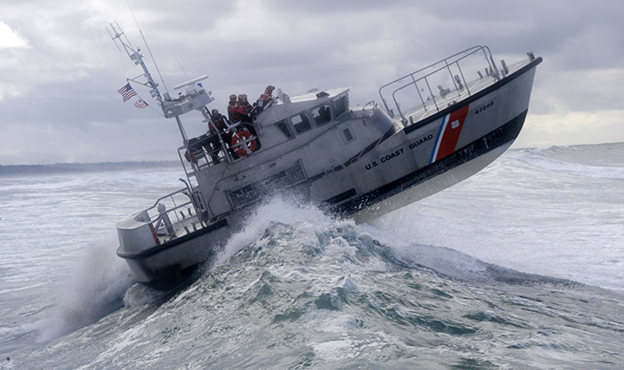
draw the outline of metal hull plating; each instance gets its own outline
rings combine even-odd
[[[486,137],[454,153],[443,160],[409,175],[393,184],[388,184],[385,190],[379,189],[378,194],[371,195],[364,209],[363,201],[354,207],[350,204],[342,206],[350,210],[354,208],[361,209],[351,216],[359,222],[363,222],[393,211],[427,197],[458,183],[475,174],[490,164],[510,147],[520,131],[522,124],[520,121],[517,126],[509,127],[510,131],[504,131],[505,137],[509,141],[490,142]]]
[[[442,88],[439,96],[432,96],[414,109],[403,111],[397,101],[398,114],[374,106],[348,110],[347,89],[302,97],[291,103],[273,106],[254,118],[254,126],[263,148],[245,158],[233,160],[226,154],[225,160],[185,163],[189,183],[184,193],[190,198],[187,216],[182,212],[182,219],[171,224],[164,206],[158,216],[149,216],[147,210],[129,217],[118,225],[120,244],[118,255],[127,260],[134,275],[141,283],[167,279],[203,262],[213,260],[232,233],[240,230],[246,216],[258,204],[272,194],[290,192],[337,215],[350,216],[362,221],[390,212],[448,187],[478,172],[502,154],[516,139],[526,118],[535,70],[542,58],[528,60],[514,65],[501,76],[496,73],[468,82],[457,77],[456,91],[452,94]],[[327,121],[320,121],[318,112],[325,108],[332,113]],[[431,109],[431,97],[436,109]],[[418,81],[413,79],[418,91]]]

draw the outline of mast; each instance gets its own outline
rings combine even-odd
[[[109,32],[110,35],[116,45],[118,40],[126,52],[131,60],[134,61],[135,65],[140,65],[145,73],[129,80],[151,88],[150,93],[152,97],[158,101],[160,107],[163,105],[163,99],[158,88],[159,85],[154,81],[143,59],[145,55],[140,52],[140,48],[134,49],[125,35],[119,26],[115,27],[111,22],[110,26],[114,34],[114,36]],[[143,76],[148,81],[144,83],[136,80],[138,78]],[[124,36],[125,40],[121,38]]]
[[[143,59],[145,55],[141,53],[139,48],[134,49],[130,42],[118,24],[116,26],[110,23],[111,30],[106,29],[120,51],[119,42],[130,58],[136,65],[140,65],[143,70],[143,74],[129,80],[150,88],[151,97],[157,100],[166,118],[170,118],[175,117],[177,123],[185,145],[189,142],[179,116],[193,110],[197,110],[203,113],[207,105],[213,101],[212,92],[204,89],[200,81],[207,79],[209,75],[205,75],[175,86],[173,90],[176,90],[184,88],[184,92],[180,92],[176,99],[171,99],[169,93],[165,91],[163,99],[158,88],[160,86],[153,79]],[[137,81],[137,78],[145,77],[146,82]]]

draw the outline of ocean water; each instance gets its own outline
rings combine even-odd
[[[187,285],[167,293],[133,282],[124,261],[116,257],[115,223],[128,214],[152,204],[160,196],[181,187],[181,171],[176,165],[145,169],[93,168],[89,171],[47,171],[45,175],[20,174],[0,177],[0,369],[358,369],[362,368],[385,369],[624,369],[624,144],[595,145],[511,150],[474,177],[453,187],[366,224],[329,217],[316,208],[292,199],[275,198],[258,208],[243,231],[232,236],[214,269],[201,268]]]

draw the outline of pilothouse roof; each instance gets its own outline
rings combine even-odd
[[[331,99],[349,91],[351,87],[345,87],[341,88],[326,90],[321,91],[317,89],[312,90],[305,94],[297,96],[291,98],[291,102],[312,101],[318,101],[319,98],[326,97]]]
[[[270,107],[259,115],[255,122],[258,123],[273,123],[290,117],[340,97],[348,95],[349,87],[327,90],[322,91],[318,90],[290,98],[290,103],[279,103]]]

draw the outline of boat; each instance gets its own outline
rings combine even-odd
[[[309,91],[302,95],[292,97],[270,86],[248,115],[239,120],[221,119],[222,128],[194,137],[188,137],[180,116],[188,115],[209,125],[219,114],[207,108],[215,99],[203,86],[204,76],[175,86],[179,96],[172,98],[168,93],[160,94],[159,86],[151,77],[140,50],[132,47],[121,31],[111,25],[113,39],[121,44],[132,60],[143,69],[142,79],[166,118],[174,118],[180,130],[183,142],[177,151],[186,177],[181,188],[156,200],[153,205],[127,217],[117,224],[119,243],[117,255],[126,260],[134,277],[140,282],[153,284],[179,278],[203,263],[212,263],[231,235],[242,228],[246,217],[261,203],[276,193],[291,194],[320,207],[329,214],[366,221],[412,203],[468,178],[488,165],[509,148],[520,132],[526,117],[536,68],[543,60],[529,51],[525,60],[508,65],[502,59],[498,66],[487,46],[472,47],[390,82],[379,89],[380,102],[372,101],[362,106],[351,106],[349,99],[350,88]]]

